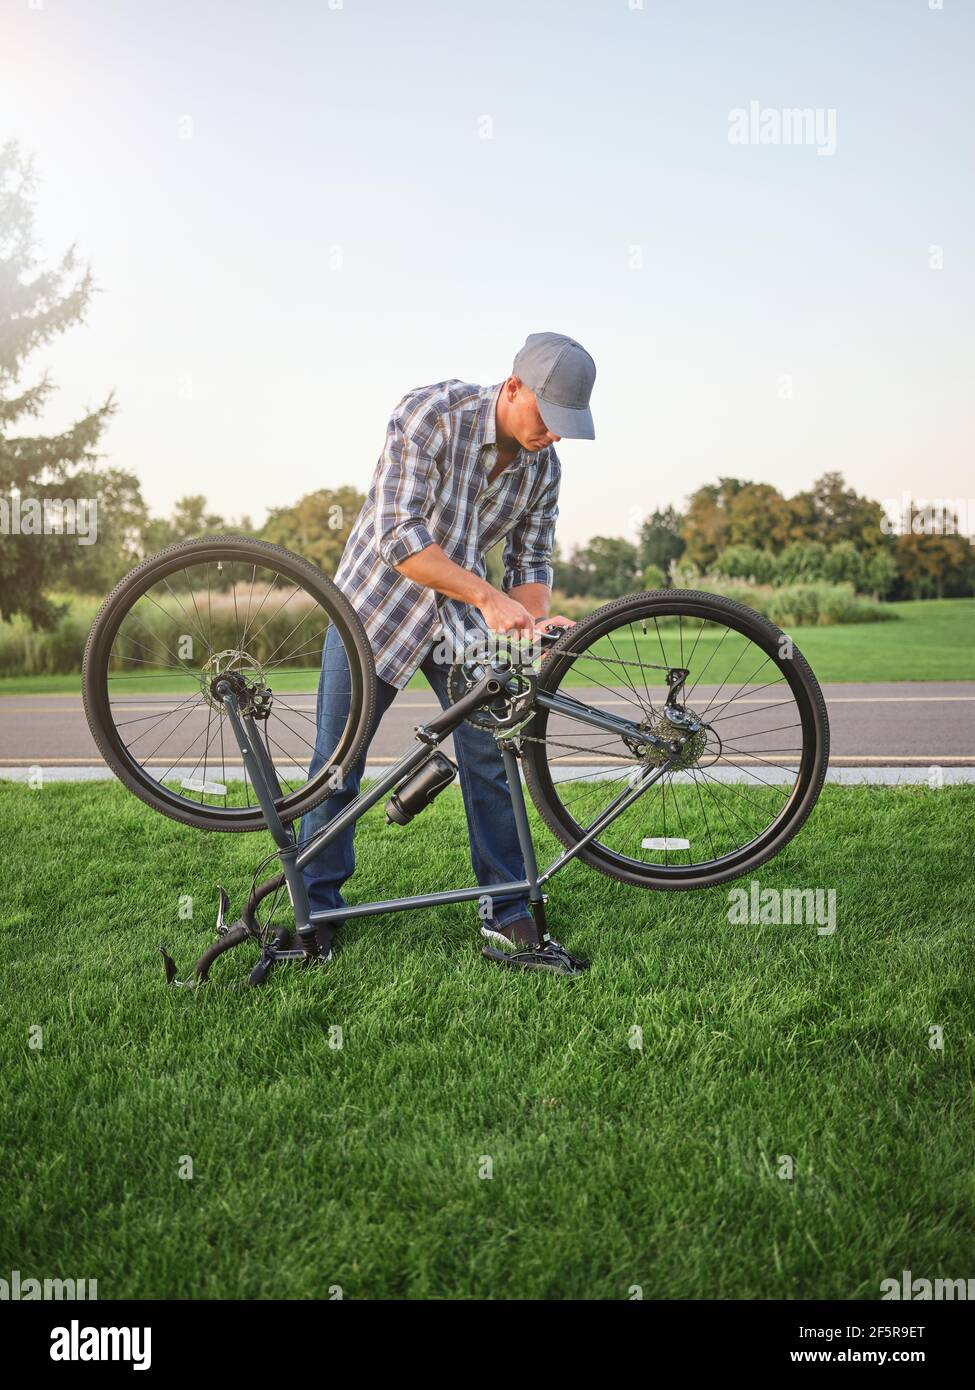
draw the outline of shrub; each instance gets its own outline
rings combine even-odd
[[[827,549],[822,543],[815,541],[801,541],[791,543],[783,549],[777,558],[775,577],[775,582],[781,585],[820,581],[826,578]]]
[[[737,584],[710,577],[702,577],[695,587],[736,600],[764,615],[780,627],[815,626],[894,620],[899,616],[889,606],[871,601],[855,594],[852,584],[807,583],[782,586]]]
[[[760,584],[770,584],[775,582],[777,577],[777,558],[772,552],[745,545],[737,545],[726,548],[717,558],[713,567],[713,572],[718,575],[734,579],[740,579]]]
[[[0,623],[0,675],[24,674],[32,675],[73,673],[80,671],[85,644],[98,604],[96,600],[74,597],[50,630],[33,630],[25,618],[18,617],[11,621]],[[54,602],[64,601],[58,596]]]

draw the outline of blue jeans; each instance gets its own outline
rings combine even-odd
[[[492,734],[464,722],[453,731],[454,748],[467,819],[473,869],[479,885],[524,880],[526,871],[518,839],[502,757]],[[330,626],[325,638],[317,700],[315,751],[309,769],[309,778],[327,766],[344,730],[349,709],[351,685],[346,651],[337,630]],[[312,912],[345,906],[340,889],[355,871],[354,822],[320,851],[303,869]],[[342,786],[302,818],[300,844],[305,844],[358,795],[369,744],[353,768],[346,769]],[[434,661],[431,649],[420,668],[444,708],[451,703],[447,687],[449,666]],[[527,894],[500,900],[493,918],[484,919],[486,925],[505,924],[529,913]],[[398,692],[397,687],[378,679],[376,710],[369,736],[370,743],[382,717]],[[319,928],[319,939],[323,939],[342,923],[338,919]],[[433,883],[429,891],[455,886]],[[394,826],[387,833],[401,833]]]

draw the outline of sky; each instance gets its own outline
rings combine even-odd
[[[114,390],[119,409],[104,439],[105,462],[137,473],[152,511],[165,514],[180,495],[202,492],[223,516],[255,519],[317,487],[367,486],[394,406],[410,388],[448,378],[500,383],[527,333],[549,329],[575,336],[596,358],[595,441],[564,441],[559,539],[564,547],[598,534],[635,536],[641,518],[722,475],[769,482],[791,495],[831,468],[876,499],[974,497],[972,405],[975,6],[962,0],[668,0],[124,0],[0,0],[0,140],[16,136],[37,159],[39,236],[52,258],[75,241],[100,287],[86,323],[36,356],[60,387],[43,424],[55,430]],[[780,113],[809,110],[801,129]]]

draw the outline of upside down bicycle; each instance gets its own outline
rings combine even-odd
[[[573,859],[629,886],[660,890],[709,888],[753,871],[780,851],[802,826],[817,801],[828,763],[829,731],[824,699],[810,667],[785,633],[743,604],[704,592],[663,589],[613,600],[552,639],[539,661],[511,653],[460,659],[450,669],[451,704],[415,729],[412,745],[304,846],[297,843],[293,823],[329,795],[369,741],[375,712],[376,672],[368,638],[349,599],[311,562],[267,542],[220,535],[182,542],[143,562],[119,583],[99,610],[85,648],[83,684],[86,715],[99,751],[124,785],[153,809],[190,827],[224,832],[270,830],[277,849],[258,867],[240,919],[229,924],[229,896],[220,888],[216,938],[196,963],[195,981],[204,982],[219,955],[248,940],[262,948],[250,982],[260,983],[279,959],[321,960],[316,928],[325,922],[482,898],[528,897],[541,945],[509,956],[485,946],[488,958],[573,975],[586,968],[548,932],[544,888]],[[311,912],[300,870],[340,831],[390,794],[386,820],[406,824],[451,781],[455,768],[440,747],[464,719],[492,731],[501,749],[526,878]],[[326,765],[309,775],[316,730],[315,705],[325,634],[332,627],[342,642],[349,670],[348,715]],[[539,871],[523,793],[519,763],[534,807],[564,850]],[[295,927],[276,926],[273,920],[282,889],[289,895]],[[258,885],[257,874],[275,857],[281,869]],[[163,950],[169,981],[176,967]]]

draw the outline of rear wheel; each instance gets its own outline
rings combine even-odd
[[[547,654],[539,671],[538,694],[563,697],[558,713],[539,706],[522,734],[526,783],[542,819],[564,846],[573,847],[627,785],[665,764],[666,756],[646,735],[673,741],[685,733],[667,718],[667,672],[687,671],[676,707],[701,724],[701,730],[686,739],[676,764],[604,828],[577,856],[585,863],[618,881],[654,889],[689,889],[717,885],[752,871],[777,853],[800,828],[818,799],[828,763],[829,733],[825,701],[809,666],[789,638],[765,618],[741,604],[709,594],[690,591],[661,591],[629,596],[605,606],[569,630]],[[579,716],[587,707],[609,711],[625,719],[628,728],[599,729]]]
[[[280,783],[279,813],[285,822],[299,817],[327,796],[366,745],[375,707],[376,679],[372,652],[358,616],[340,590],[313,564],[276,545],[237,537],[216,537],[179,543],[144,562],[122,580],[100,609],[88,638],[83,665],[84,705],[92,735],[107,763],[126,786],[154,809],[187,825],[222,831],[256,831],[266,824],[216,687],[221,677],[240,693],[242,709],[250,707]],[[312,766],[317,726],[316,699],[326,634],[332,629],[328,661],[340,663],[347,687],[348,713],[339,740]]]

